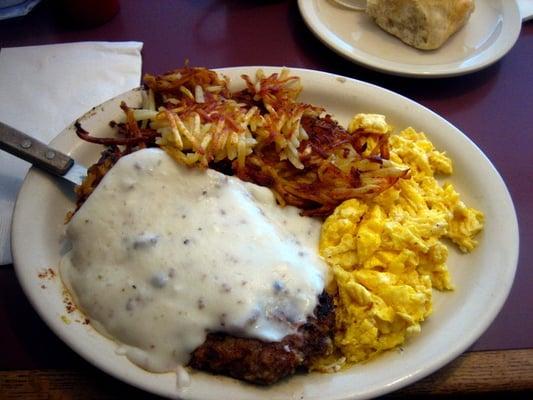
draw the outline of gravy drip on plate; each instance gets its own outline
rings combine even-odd
[[[279,208],[270,190],[209,170],[203,171],[179,165],[160,149],[144,149],[122,158],[109,172],[67,226],[67,237],[72,246],[61,262],[61,276],[80,307],[90,318],[96,329],[119,343],[130,360],[148,370],[158,372],[170,371],[187,364],[191,352],[204,342],[208,332],[225,332],[238,336],[277,342],[295,331],[312,313],[325,286],[326,266],[317,253],[320,225],[318,221],[300,216],[297,209],[291,207]]]

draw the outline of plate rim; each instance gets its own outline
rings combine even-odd
[[[329,49],[353,63],[384,73],[405,77],[428,79],[453,77],[473,73],[495,64],[509,52],[515,44],[519,37],[522,23],[519,7],[516,0],[502,1],[502,5],[513,14],[517,23],[509,26],[509,36],[502,39],[502,33],[500,33],[498,39],[474,58],[478,58],[492,49],[499,41],[503,41],[502,45],[498,47],[498,51],[491,57],[486,57],[481,61],[468,66],[457,66],[457,62],[444,64],[439,64],[439,68],[422,66],[417,64],[411,64],[387,60],[365,53],[355,54],[338,45],[330,38],[331,32],[318,16],[314,9],[316,1],[328,2],[331,0],[297,0],[299,12],[306,25],[313,34],[317,38]],[[509,25],[503,20],[504,27]]]
[[[516,211],[509,190],[498,171],[489,159],[476,144],[459,129],[438,114],[419,103],[393,91],[376,85],[355,79],[327,72],[294,67],[288,67],[292,73],[305,79],[341,79],[345,81],[350,81],[355,85],[361,85],[373,90],[386,92],[400,100],[408,103],[456,132],[462,139],[470,143],[489,166],[491,170],[499,180],[503,190],[502,195],[506,199],[514,218],[510,218],[509,225],[516,239],[514,248],[512,252],[512,270],[507,271],[509,276],[503,291],[499,294],[497,307],[492,310],[491,317],[485,319],[483,324],[477,328],[475,332],[470,334],[469,339],[426,368],[421,368],[387,385],[362,392],[341,393],[332,399],[366,398],[381,395],[397,390],[423,378],[439,369],[462,353],[477,340],[494,320],[500,311],[509,295],[517,270],[519,250],[519,238]],[[58,337],[69,347],[79,355],[97,368],[122,381],[143,390],[160,395],[170,397],[168,392],[153,387],[149,387],[133,377],[116,370],[87,353],[78,345],[70,341],[61,329],[56,329],[51,316],[44,311],[38,301],[38,295],[33,292],[22,275],[22,270],[19,264],[20,256],[15,242],[18,235],[16,231],[21,217],[21,197],[25,188],[33,177],[42,173],[32,167],[25,178],[16,201],[12,225],[12,249],[16,276],[26,296],[34,309],[52,332]],[[235,66],[214,69],[220,73],[231,72],[255,71],[260,68],[268,72],[277,71],[285,67],[271,66]],[[79,118],[83,118],[92,113],[94,109],[113,102],[138,89],[133,89],[113,98],[90,110]],[[51,145],[58,142],[63,136],[67,135],[72,124],[52,139]]]

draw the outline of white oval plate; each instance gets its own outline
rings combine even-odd
[[[74,322],[66,324],[62,318],[76,319],[76,315],[65,312],[60,279],[46,282],[47,288],[41,289],[42,280],[37,275],[45,268],[52,267],[56,272],[60,257],[65,213],[73,208],[72,196],[59,180],[33,169],[28,173],[18,197],[14,214],[12,232],[12,247],[16,271],[22,287],[37,311],[53,331],[73,349],[87,360],[108,373],[139,388],[168,397],[182,396],[187,399],[219,399],[222,392],[227,399],[349,399],[373,397],[401,388],[435,371],[465,351],[485,330],[497,315],[511,288],[517,263],[519,238],[516,217],[512,201],[503,181],[486,156],[459,130],[431,111],[408,99],[387,90],[362,82],[322,72],[294,69],[292,73],[301,77],[304,86],[301,101],[323,106],[344,125],[356,112],[373,112],[385,114],[389,122],[398,129],[410,126],[425,132],[439,149],[446,150],[455,162],[455,173],[451,179],[467,203],[482,210],[486,216],[486,227],[480,238],[480,245],[472,254],[462,255],[450,248],[449,266],[457,289],[452,293],[435,293],[433,314],[423,325],[421,334],[411,339],[401,350],[388,352],[372,361],[335,374],[310,374],[298,375],[267,388],[253,386],[228,378],[193,371],[191,386],[181,392],[177,390],[174,373],[153,374],[136,367],[125,358],[115,353],[116,345],[93,330],[90,326]],[[122,112],[118,106],[122,99],[132,106],[139,106],[142,92],[135,90],[111,100],[84,116],[82,123],[90,132],[99,136],[110,135],[109,120],[121,118]],[[51,145],[88,165],[97,160],[101,147],[80,141],[71,126],[56,137]],[[241,67],[220,70],[242,87],[239,76],[243,73],[253,75],[258,67]],[[265,72],[276,72],[280,68],[264,67]]]
[[[326,45],[339,54],[354,62],[379,71],[403,76],[422,77],[444,77],[460,75],[476,71],[491,65],[505,55],[512,47],[519,36],[522,20],[518,6],[514,0],[484,0],[476,2],[476,9],[465,26],[448,40],[441,48],[431,51],[418,50],[405,44],[398,39],[379,28],[365,13],[347,9],[329,0],[299,0],[298,5],[304,20],[313,33]]]

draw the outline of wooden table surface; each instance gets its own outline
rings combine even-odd
[[[143,41],[143,72],[159,73],[181,66],[186,58],[193,64],[212,68],[241,65],[281,65],[322,70],[370,82],[407,96],[435,111],[467,134],[491,160],[506,182],[513,198],[519,220],[521,248],[517,273],[510,296],[494,323],[465,354],[428,378],[390,395],[396,397],[447,395],[477,396],[490,392],[513,392],[526,398],[533,394],[533,268],[533,150],[533,22],[524,22],[518,42],[502,60],[480,72],[454,78],[422,80],[385,75],[350,63],[329,50],[307,29],[300,15],[295,1],[209,0],[172,1],[168,0],[122,0],[120,12],[109,22],[93,28],[76,29],[64,23],[57,15],[51,1],[43,1],[27,17],[0,21],[0,47],[5,47],[94,40],[124,41],[133,40]],[[54,336],[31,308],[16,279],[12,265],[0,266],[0,398],[40,399],[153,398],[104,374],[87,363]]]

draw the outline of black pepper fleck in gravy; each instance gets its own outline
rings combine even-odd
[[[221,286],[221,292],[225,293],[229,293],[231,290],[231,286],[226,283],[223,283]]]
[[[274,280],[273,287],[274,293],[278,294],[284,289],[285,285],[281,281],[277,280],[275,282]]]
[[[205,304],[203,298],[200,297],[198,300],[197,305],[198,305],[198,309],[202,310],[203,309],[205,308]]]
[[[154,246],[158,243],[159,239],[159,235],[140,235],[133,243],[133,249],[138,250],[146,249]]]

